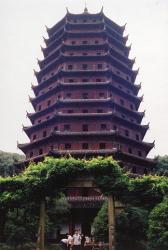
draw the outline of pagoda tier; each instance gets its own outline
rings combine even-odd
[[[42,48],[44,56],[44,60],[38,60],[39,68],[39,72],[34,71],[38,84],[31,86],[36,97],[30,97],[30,101],[34,109],[34,113],[26,113],[32,124],[33,125],[27,127],[23,127],[23,129],[31,141],[24,144],[18,144],[18,146],[26,155],[26,159],[25,164],[31,161],[39,161],[47,155],[59,156],[64,155],[71,155],[77,157],[88,157],[100,155],[106,156],[111,155],[118,160],[125,169],[138,174],[149,173],[154,165],[154,161],[146,157],[155,144],[153,143],[146,143],[143,139],[150,125],[141,125],[145,112],[139,112],[139,108],[144,96],[139,97],[138,94],[142,84],[137,85],[135,82],[138,71],[133,69],[134,59],[129,59],[128,57],[131,46],[125,45],[129,36],[123,36],[125,26],[120,26],[115,23],[106,17],[102,11],[96,14],[91,14],[86,10],[81,14],[72,14],[68,12],[63,19],[51,28],[47,28],[48,38],[44,38],[46,48]]]

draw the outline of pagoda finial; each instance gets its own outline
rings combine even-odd
[[[86,13],[87,15],[88,11],[87,4],[85,0],[85,4],[84,13]]]
[[[46,24],[45,26],[45,27],[48,32],[49,29]]]
[[[66,7],[67,15],[69,12],[68,7]]]
[[[103,5],[100,12],[103,13],[103,7],[104,9]]]

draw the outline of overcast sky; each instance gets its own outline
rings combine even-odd
[[[31,89],[31,83],[37,83],[33,73],[33,69],[39,70],[36,58],[42,59],[43,55],[40,49],[40,45],[44,46],[42,36],[47,37],[45,26],[51,27],[56,23],[66,14],[66,5],[71,13],[79,13],[83,12],[85,0],[0,0],[0,32],[1,36],[0,43],[0,140],[0,150],[22,153],[17,148],[17,141],[22,142],[26,142],[29,140],[22,130],[22,124],[27,125],[30,123],[26,117],[26,110],[30,112],[33,110],[28,99],[28,95],[33,96]],[[125,35],[129,34],[128,45],[132,44],[132,49],[130,54],[130,58],[136,57],[136,62],[134,69],[140,68],[136,83],[142,82],[142,89],[139,95],[144,94],[144,100],[140,107],[140,110],[146,110],[146,115],[143,121],[143,124],[150,122],[150,128],[145,138],[146,142],[155,140],[155,147],[149,155],[150,156],[168,154],[168,50],[168,0],[87,0],[87,5],[89,12],[94,13],[99,12],[103,4],[105,15],[120,25],[127,23]]]

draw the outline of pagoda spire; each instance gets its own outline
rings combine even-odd
[[[87,14],[88,12],[88,10],[86,1],[85,0],[85,4],[84,13]]]

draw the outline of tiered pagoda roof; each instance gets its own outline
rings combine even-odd
[[[127,46],[128,36],[124,36],[125,25],[120,26],[105,16],[102,9],[98,14],[90,14],[86,8],[82,14],[73,14],[68,11],[63,19],[51,28],[46,27],[48,35],[48,39],[44,38],[46,48],[41,48],[44,56],[44,60],[38,60],[40,70],[38,72],[34,71],[38,84],[32,86],[35,97],[29,97],[34,109],[34,113],[26,113],[32,124],[33,125],[22,128],[30,139],[29,143],[17,145],[26,155],[25,165],[32,160],[37,161],[41,160],[44,156],[49,155],[59,156],[69,154],[79,157],[88,157],[96,155],[112,155],[123,163],[124,167],[128,170],[133,170],[141,174],[150,172],[154,164],[153,160],[146,157],[155,144],[142,141],[150,124],[142,125],[141,123],[145,113],[138,110],[144,96],[137,96],[142,84],[135,83],[139,70],[133,70],[135,59],[129,59],[129,52],[132,46]]]

